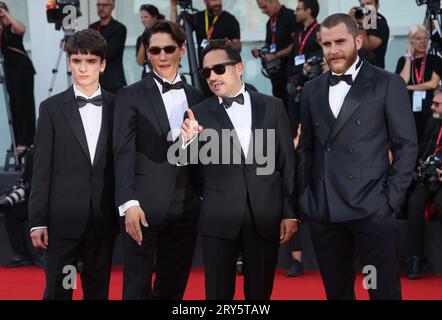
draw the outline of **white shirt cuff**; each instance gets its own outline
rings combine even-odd
[[[127,210],[132,207],[136,206],[140,206],[139,201],[135,200],[132,200],[128,201],[119,207],[119,214],[121,217],[125,216]]]
[[[47,229],[47,227],[45,226],[39,226],[41,227],[37,227],[31,228],[30,233],[32,234],[33,231],[41,229]]]

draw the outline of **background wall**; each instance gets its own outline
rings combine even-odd
[[[54,25],[47,23],[45,6],[48,0],[5,0],[10,10],[11,14],[26,25],[25,46],[32,58],[37,72],[35,80],[35,95],[37,106],[48,97],[48,92],[53,76],[52,71],[56,64],[59,51],[59,43],[64,36],[62,31],[55,31]],[[252,47],[261,45],[265,35],[265,25],[268,17],[262,14],[256,4],[256,0],[223,0],[223,8],[236,16],[240,23],[241,27],[243,46],[242,56],[245,62],[245,80],[255,85],[261,91],[268,94],[271,92],[271,83],[260,74],[260,62],[252,57],[250,51]],[[391,37],[386,60],[387,70],[394,71],[397,59],[402,55],[405,49],[406,35],[410,26],[417,23],[422,23],[425,13],[425,7],[417,7],[414,0],[393,1],[389,0],[380,0],[381,6],[380,11],[388,20],[391,31]],[[170,17],[169,0],[116,0],[118,6],[114,12],[115,18],[125,24],[128,29],[128,34],[124,59],[125,72],[128,83],[132,83],[140,79],[141,69],[135,62],[135,45],[136,39],[142,32],[142,26],[139,20],[139,7],[144,3],[149,3],[158,7],[162,13]],[[351,7],[358,4],[358,0],[319,0],[321,8],[319,22],[331,13],[342,12],[347,13]],[[6,150],[10,144],[10,137],[7,120],[4,98],[0,96],[0,167],[3,163]],[[96,8],[96,0],[81,0],[81,10],[83,15],[79,20],[79,29],[85,28],[92,22],[97,21]],[[63,54],[54,87],[54,93],[64,90],[68,85],[65,56]],[[292,9],[296,8],[297,0],[280,0],[283,4]],[[204,0],[193,0],[196,9],[204,9]],[[187,61],[183,61],[183,73],[188,70]],[[4,90],[0,89],[1,96]]]

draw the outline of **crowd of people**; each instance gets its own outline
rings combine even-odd
[[[238,257],[243,265],[245,299],[270,299],[280,244],[290,243],[292,263],[287,276],[303,275],[301,235],[307,223],[328,299],[354,299],[354,248],[358,250],[363,265],[374,265],[378,271],[377,288],[368,288],[371,299],[401,299],[395,231],[395,216],[408,217],[409,279],[421,278],[425,265],[425,220],[442,217],[440,185],[442,181],[442,60],[437,53],[429,53],[430,40],[437,36],[431,25],[414,25],[410,30],[407,48],[398,60],[395,74],[384,70],[390,32],[386,18],[379,12],[380,0],[362,0],[346,14],[334,14],[318,22],[320,7],[317,0],[298,0],[295,11],[274,0],[256,0],[257,5],[268,18],[263,48],[253,48],[252,55],[260,59],[271,81],[273,97],[264,95],[243,81],[240,26],[235,16],[223,9],[221,0],[203,0],[207,8],[190,16],[195,33],[202,90],[194,89],[178,71],[186,49],[186,35],[178,24],[177,0],[170,0],[170,22],[154,5],[142,4],[139,13],[144,30],[136,42],[136,63],[143,68],[140,81],[127,85],[122,61],[128,29],[112,17],[116,0],[97,0],[98,21],[71,36],[65,47],[74,85],[40,104],[37,128],[32,90],[35,70],[23,46],[24,25],[12,17],[6,5],[0,1],[1,48],[5,59],[6,78],[19,154],[34,143],[29,197],[30,236],[34,247],[43,250],[46,276],[45,299],[72,299],[72,290],[63,286],[63,267],[83,262],[82,282],[85,299],[107,299],[116,234],[122,235],[124,258],[123,299],[182,299],[191,268],[197,234],[201,234],[207,299],[233,300]],[[263,166],[258,157],[259,129],[275,139],[264,143],[263,150],[273,149],[274,172],[265,176],[257,173]],[[4,265],[14,267],[42,261],[23,249]],[[200,153],[215,146],[221,151],[214,156],[230,163],[200,160]],[[223,139],[204,139],[206,131],[222,135],[224,130],[232,131],[226,153]],[[175,144],[187,160],[171,163],[171,149]]]

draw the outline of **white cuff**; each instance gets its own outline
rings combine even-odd
[[[119,214],[121,217],[125,216],[127,210],[132,207],[136,206],[140,206],[139,201],[135,200],[130,200],[123,204],[124,205],[119,206]]]
[[[37,227],[31,228],[30,233],[31,235],[33,231],[41,229],[47,229],[47,227],[45,226],[39,226],[41,227]]]

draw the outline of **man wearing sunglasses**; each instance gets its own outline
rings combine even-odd
[[[201,93],[182,81],[178,71],[180,61],[185,52],[185,34],[179,26],[167,21],[155,23],[143,36],[148,58],[151,63],[153,72],[144,79],[120,91],[117,97],[114,126],[114,142],[116,189],[116,200],[120,215],[124,217],[123,237],[124,263],[123,299],[135,300],[144,299],[160,299],[175,300],[182,299],[191,267],[196,238],[196,226],[199,204],[199,198],[195,194],[197,178],[190,166],[179,166],[169,163],[167,155],[169,147],[180,135],[180,128],[186,109],[200,102],[202,98]],[[156,277],[153,291],[151,284],[152,274],[154,266],[154,254],[156,258]]]
[[[235,290],[236,260],[240,249],[243,253],[245,298],[249,300],[263,300],[270,299],[277,260],[279,244],[287,242],[296,230],[297,224],[293,202],[295,161],[289,122],[282,101],[259,93],[247,91],[242,80],[243,66],[240,54],[226,40],[212,40],[203,52],[203,68],[201,72],[215,96],[204,101],[188,111],[188,117],[181,126],[184,140],[192,144],[197,143],[201,152],[210,146],[218,147],[219,157],[209,162],[200,160],[203,182],[202,200],[199,223],[199,231],[202,236],[203,257],[205,266],[206,299],[233,300]],[[261,176],[259,168],[264,164],[257,162],[258,151],[266,150],[268,154],[273,151],[274,170]],[[217,135],[219,139],[210,140],[210,144],[205,142],[203,136],[210,131]],[[274,139],[271,143],[267,139],[271,132],[275,133]],[[264,132],[264,144],[258,136],[258,132]],[[232,134],[231,138],[223,139],[226,131]],[[196,145],[189,145],[190,150]],[[201,135],[195,136],[198,131]],[[240,159],[239,163],[234,159]]]
[[[112,12],[115,7],[115,0],[97,0],[97,13],[100,18],[100,20],[90,25],[89,28],[98,31],[106,40],[108,44],[108,50],[106,58],[107,63],[106,70],[100,75],[100,83],[104,89],[114,94],[116,94],[121,87],[126,86],[126,82],[123,65],[123,55],[125,46],[127,31],[126,27],[116,20],[112,18]]]

